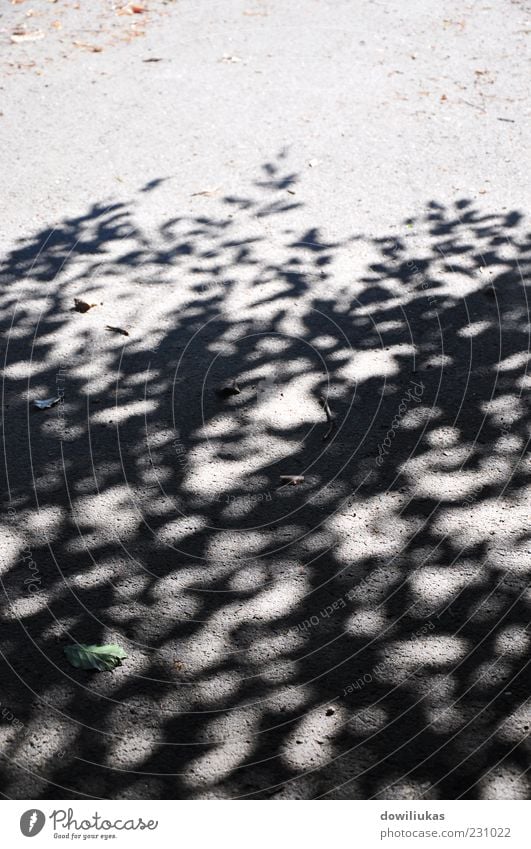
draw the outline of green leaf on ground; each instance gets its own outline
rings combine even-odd
[[[122,659],[127,657],[125,651],[118,645],[110,644],[101,646],[95,645],[74,644],[70,646],[65,647],[64,652],[71,665],[77,668],[86,669],[94,669],[100,671],[110,671],[121,664]]]

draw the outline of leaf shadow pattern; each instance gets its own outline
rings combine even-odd
[[[281,155],[269,161],[247,192],[197,199],[201,211],[141,225],[143,189],[134,202],[95,203],[85,214],[24,238],[2,261],[4,508],[2,565],[2,791],[12,798],[519,798],[527,796],[529,601],[527,368],[530,330],[527,293],[531,237],[519,212],[486,213],[464,198],[448,206],[434,200],[382,236],[336,238],[317,224],[302,202],[304,183]],[[73,642],[121,644],[129,657],[115,672],[97,675],[68,667],[62,648]],[[32,399],[60,393],[62,402],[44,414],[32,410]],[[71,303],[87,292],[98,307],[83,316],[71,314]],[[220,400],[215,387],[237,377],[240,392]],[[328,439],[321,397],[327,398],[336,424]],[[105,332],[105,323],[130,329],[126,339]],[[280,486],[280,475],[303,476],[298,486]],[[162,177],[147,195],[169,188]]]

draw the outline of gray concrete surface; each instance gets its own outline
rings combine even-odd
[[[119,16],[116,3],[31,2],[1,6],[2,253],[0,262],[3,362],[3,509],[0,554],[2,588],[1,791],[10,798],[523,798],[529,792],[529,632],[528,284],[531,242],[526,206],[529,195],[529,48],[531,9],[529,2],[251,0],[148,2],[149,12]],[[70,642],[122,644],[128,659],[113,673],[86,673],[69,667],[62,649]],[[220,381],[237,378],[242,392],[223,401],[214,392]],[[327,394],[337,425],[329,439],[319,395]],[[60,393],[63,401],[48,412],[33,411],[32,401]],[[83,315],[72,311],[74,296],[102,304]],[[21,27],[44,35],[36,41],[11,40]],[[284,474],[304,475],[302,485],[277,488]],[[127,328],[128,338],[105,331],[106,324]]]

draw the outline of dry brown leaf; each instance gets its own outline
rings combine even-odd
[[[92,45],[84,42],[78,41],[73,41],[74,46],[87,50],[91,52],[98,53],[103,51],[102,47],[96,45]]]
[[[118,9],[117,12],[118,15],[128,15],[141,14],[148,11],[146,7],[142,5],[130,3]]]
[[[99,305],[96,303],[89,303],[81,299],[75,298],[74,301],[74,310],[81,313],[85,313],[92,308]]]
[[[15,67],[20,70],[21,69],[30,69],[36,67],[36,63],[32,61],[24,63],[22,62],[8,62],[9,67]]]
[[[236,395],[242,393],[235,379],[234,379],[226,383],[221,384],[216,390],[217,395],[222,398],[227,398],[231,396]]]
[[[58,30],[62,29],[62,25],[61,21],[57,20],[53,22],[52,23],[52,27],[57,30]]]

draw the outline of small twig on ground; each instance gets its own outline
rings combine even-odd
[[[478,105],[461,98],[461,102],[462,102],[471,107],[480,111],[484,114],[486,114],[486,110],[482,107]]]
[[[108,325],[106,325],[106,330],[122,335],[127,336],[129,336],[129,332],[126,330],[122,328],[114,326]]]
[[[326,396],[320,396],[320,402],[324,410],[329,426],[327,431],[323,437],[323,441],[327,440],[336,426],[335,419],[331,412]]]

